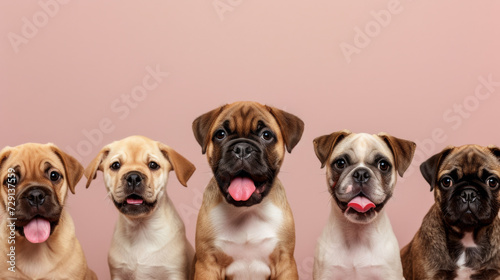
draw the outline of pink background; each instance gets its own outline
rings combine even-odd
[[[193,242],[196,218],[202,192],[212,174],[191,131],[191,123],[199,115],[222,104],[239,100],[254,100],[286,110],[302,118],[307,125],[300,144],[286,158],[280,174],[295,216],[297,242],[295,254],[301,279],[310,279],[315,244],[330,210],[330,198],[326,190],[325,173],[313,152],[312,141],[315,137],[345,128],[358,132],[377,133],[381,131],[417,142],[418,150],[412,167],[399,183],[387,209],[401,246],[412,238],[433,199],[429,188],[416,168],[422,161],[446,146],[470,143],[500,145],[498,127],[500,96],[500,2],[494,1],[344,1],[254,1],[232,0],[180,1],[68,1],[43,0],[38,1],[0,1],[0,132],[0,147],[28,142],[52,142],[79,159],[85,167],[106,143],[134,134],[141,134],[168,144],[192,161],[198,169],[184,189],[172,173],[167,189],[186,224],[189,239]],[[118,211],[106,197],[101,174],[88,190],[83,179],[78,185],[76,195],[69,195],[68,208],[76,224],[76,233],[82,244],[90,266],[103,279],[108,279],[107,253]],[[149,82],[149,90],[140,91],[149,69],[157,68],[170,74]],[[340,48],[347,45],[357,52],[347,57]],[[487,87],[479,80],[488,78],[494,82]],[[214,5],[227,9],[218,13]],[[126,100],[133,92],[134,96],[128,104]],[[101,122],[108,123],[103,129],[98,126]]]

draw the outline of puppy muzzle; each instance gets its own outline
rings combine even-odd
[[[151,212],[155,208],[157,201],[148,202],[145,198],[147,183],[147,176],[141,172],[135,170],[125,173],[122,178],[123,196],[118,199],[120,200],[113,199],[114,204],[121,213],[131,217],[138,217]]]
[[[250,206],[260,203],[264,197],[268,194],[273,183],[276,172],[270,167],[265,159],[265,155],[260,143],[246,138],[238,138],[227,142],[223,148],[222,157],[217,166],[214,167],[214,174],[220,190],[226,201],[236,206]]]
[[[498,213],[498,206],[496,202],[488,193],[487,186],[483,186],[479,183],[472,181],[467,181],[461,183],[456,186],[448,200],[444,201],[442,205],[442,211],[448,224],[456,226],[466,231],[472,230],[475,228],[490,224],[497,215]]]
[[[46,241],[53,232],[59,221],[62,209],[57,200],[54,193],[51,188],[41,185],[34,185],[27,188],[19,193],[16,208],[15,215],[17,219],[16,224],[16,229],[20,235],[25,237],[30,243],[41,243]]]

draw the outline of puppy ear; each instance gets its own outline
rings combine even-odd
[[[454,148],[453,146],[449,146],[439,153],[434,155],[420,165],[420,169],[421,173],[426,181],[429,183],[431,192],[434,189],[438,174],[439,168],[441,163],[446,157]]]
[[[323,168],[326,164],[335,146],[344,138],[352,133],[348,130],[344,130],[340,131],[334,132],[328,135],[324,135],[316,138],[313,141],[314,148],[316,155],[321,163],[321,168]]]
[[[208,135],[210,128],[213,123],[223,110],[226,105],[220,107],[210,111],[200,116],[194,120],[192,124],[192,128],[195,138],[202,148],[202,154],[205,154],[208,143],[210,139],[210,135]]]
[[[300,140],[303,133],[304,127],[304,123],[301,119],[294,115],[279,109],[272,107],[266,105],[266,107],[269,111],[274,117],[278,123],[288,152],[291,153],[292,149],[297,145]]]
[[[499,147],[493,145],[490,145],[486,147],[491,151],[494,156],[496,156],[499,161],[500,161],[500,148],[497,148]]]
[[[187,187],[187,182],[190,178],[196,169],[194,165],[189,161],[181,155],[171,148],[164,144],[158,142],[159,148],[165,157],[171,164],[179,181],[183,186]]]
[[[103,171],[102,162],[107,156],[108,155],[110,150],[109,146],[104,146],[98,154],[85,169],[84,174],[87,179],[86,187],[87,189],[90,185],[91,181],[95,179],[97,174],[97,170]]]
[[[68,185],[71,192],[75,195],[75,188],[77,184],[80,180],[83,174],[84,169],[82,165],[75,158],[64,152],[54,145],[51,145],[51,148],[55,154],[59,157],[63,164],[64,165],[66,177],[68,181]]]
[[[10,155],[12,151],[12,147],[6,146],[0,152],[0,171],[3,165]]]
[[[416,146],[414,142],[398,138],[385,133],[379,133],[378,136],[383,139],[385,143],[389,146],[394,156],[396,168],[397,168],[399,176],[403,176],[404,173],[410,165],[412,161],[415,152]]]

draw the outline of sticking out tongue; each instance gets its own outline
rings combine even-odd
[[[49,221],[46,220],[42,218],[36,218],[32,220],[26,225],[23,228],[26,239],[32,243],[40,243],[45,242],[48,238],[50,234],[51,228]]]
[[[348,207],[351,208],[352,208],[358,212],[364,213],[371,209],[371,208],[375,208],[375,204],[371,201],[365,197],[361,196],[357,196],[348,203]]]
[[[139,205],[143,203],[143,200],[139,198],[140,199],[132,198],[127,198],[126,202],[128,203],[126,204]]]
[[[236,201],[247,201],[251,196],[256,189],[254,182],[251,179],[247,178],[241,178],[239,177],[232,180],[230,185],[228,189],[228,191],[232,198]]]

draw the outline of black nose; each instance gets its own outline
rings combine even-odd
[[[237,143],[233,148],[233,152],[236,156],[237,158],[242,159],[248,158],[254,150],[253,149],[251,145],[247,143]]]
[[[462,202],[465,203],[471,203],[475,202],[477,198],[477,194],[475,190],[471,189],[464,189],[461,194]]]
[[[32,206],[42,206],[45,200],[45,194],[42,190],[38,189],[34,189],[30,191],[29,191],[27,195],[28,203]]]
[[[126,179],[128,187],[132,188],[132,189],[140,185],[142,179],[141,175],[137,172],[130,172],[126,177]]]
[[[368,169],[364,168],[357,168],[359,169],[355,170],[352,176],[353,176],[355,182],[360,183],[364,183],[368,182],[370,178],[370,174]]]

